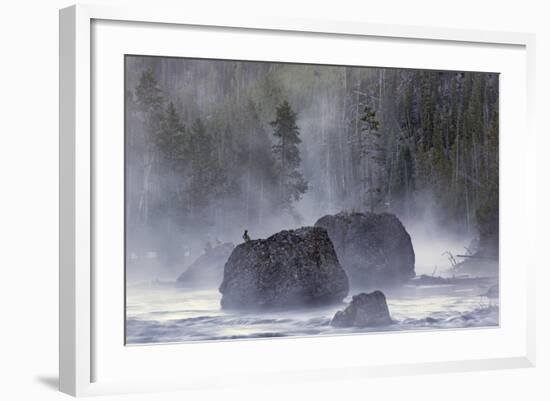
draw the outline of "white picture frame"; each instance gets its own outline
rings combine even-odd
[[[191,359],[218,355],[229,358],[241,356],[244,362],[260,363],[253,355],[263,353],[274,358],[282,352],[315,354],[322,347],[328,350],[328,361],[324,366],[313,359],[311,363],[297,363],[293,369],[285,369],[283,360],[274,362],[275,371],[256,366],[249,368],[242,366],[235,370],[248,373],[240,381],[231,375],[233,366],[222,363],[217,368],[187,369],[187,376],[164,374],[157,364],[172,357],[178,344],[166,346],[134,347],[130,354],[122,352],[124,344],[116,329],[111,333],[98,332],[97,326],[104,327],[120,317],[121,328],[123,312],[111,295],[103,296],[115,304],[110,315],[94,301],[94,294],[105,282],[105,275],[98,275],[93,271],[104,256],[97,254],[97,243],[102,240],[100,219],[104,212],[97,202],[96,193],[108,190],[97,177],[101,175],[100,163],[106,149],[116,149],[116,145],[94,140],[93,130],[102,114],[94,109],[92,81],[98,67],[94,58],[105,44],[106,34],[127,40],[146,26],[154,26],[159,35],[164,35],[163,30],[192,27],[223,32],[261,32],[267,36],[280,34],[311,38],[357,40],[367,39],[435,45],[444,54],[444,46],[454,46],[453,51],[477,49],[481,55],[487,48],[510,49],[510,56],[519,70],[509,86],[504,86],[502,98],[510,97],[512,89],[520,89],[517,102],[521,109],[511,125],[526,134],[523,148],[516,147],[512,137],[502,144],[502,182],[514,180],[522,183],[522,191],[503,185],[501,189],[503,229],[508,235],[501,239],[501,259],[513,265],[519,253],[535,255],[529,251],[533,243],[535,207],[535,137],[532,125],[534,108],[534,60],[535,38],[532,34],[369,24],[365,22],[298,20],[290,18],[261,18],[246,16],[239,20],[201,15],[187,15],[184,10],[169,10],[152,7],[115,8],[107,6],[79,5],[60,10],[60,328],[60,390],[74,396],[141,391],[158,391],[244,384],[252,379],[259,383],[273,381],[320,380],[343,377],[361,378],[375,376],[535,366],[534,275],[536,260],[523,258],[521,278],[511,281],[505,268],[501,285],[504,300],[503,313],[514,309],[516,314],[502,317],[505,323],[497,329],[444,333],[410,333],[344,337],[319,340],[268,340],[215,344],[186,344],[185,352]],[[451,342],[455,337],[467,343],[484,336],[487,345],[458,357],[464,350],[457,346],[456,353],[421,360],[413,353],[397,359],[372,354],[372,362],[343,357],[330,366],[330,354],[345,341],[353,346],[377,343],[371,347],[381,348],[389,336],[392,347],[406,347],[410,343],[442,337]],[[156,367],[155,372],[119,368],[134,366],[139,362]],[[508,150],[517,152],[518,168],[513,171],[505,166],[510,163]],[[106,20],[107,29],[97,33],[98,40],[93,42],[94,24]],[[123,362],[105,344],[111,341],[117,344]],[[515,239],[511,228],[520,227],[529,234]],[[100,365],[116,367],[103,380]],[[515,310],[505,297],[521,300]],[[117,22],[139,24],[121,26],[109,31]],[[507,245],[514,239],[518,242],[512,251]],[[224,55],[237,50],[226,46]],[[113,48],[121,41],[112,36]],[[401,65],[397,54],[391,62]],[[108,295],[120,287],[105,290]],[[119,32],[135,30],[125,36]],[[164,369],[173,368],[173,360]],[[509,133],[504,126],[502,135]]]

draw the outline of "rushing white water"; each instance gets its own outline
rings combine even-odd
[[[344,304],[290,311],[266,311],[244,312],[224,311],[219,308],[221,295],[216,289],[195,291],[183,290],[167,284],[153,283],[147,285],[135,285],[127,287],[127,344],[134,344],[220,340],[229,339],[293,336],[330,335],[359,332],[434,329],[443,329],[496,326],[499,322],[499,310],[498,301],[481,295],[486,291],[486,285],[473,284],[459,287],[444,285],[407,287],[398,295],[387,295],[388,305],[393,322],[390,326],[371,328],[332,328],[330,322],[336,311],[345,308]],[[350,302],[351,296],[343,301]]]

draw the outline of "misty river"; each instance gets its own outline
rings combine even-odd
[[[125,59],[124,170],[125,212],[126,343],[137,344],[296,336],[333,335],[373,331],[434,330],[497,326],[499,322],[498,284],[499,226],[499,74],[492,73],[246,61],[127,55]],[[286,310],[237,311],[221,308],[220,284],[232,289],[224,292],[224,303],[232,293],[246,308],[254,305],[245,289],[258,290],[245,271],[257,271],[257,282],[270,289],[284,288],[274,305],[285,305],[294,288],[318,289],[323,298],[342,302],[328,306]],[[334,328],[330,323],[336,312],[348,306],[354,294],[383,289],[392,324],[368,328]],[[241,253],[243,242],[250,242],[250,253]],[[344,292],[344,270],[352,288]],[[267,248],[270,258],[261,259]]]
[[[387,300],[393,324],[384,327],[364,328],[334,328],[329,323],[336,312],[346,306],[342,304],[301,310],[279,311],[239,312],[220,310],[221,295],[217,289],[199,290],[188,290],[175,287],[173,283],[152,282],[132,285],[127,294],[127,344],[160,343],[296,336],[329,335],[368,332],[485,327],[498,326],[499,318],[498,300],[488,298],[482,295],[496,280],[480,279],[479,283],[471,280],[467,286],[433,285],[405,286],[399,294],[387,293]],[[350,294],[343,302],[348,303],[351,298]]]

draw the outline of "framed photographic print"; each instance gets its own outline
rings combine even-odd
[[[140,8],[116,9],[100,6],[76,6],[60,11],[60,203],[60,390],[75,395],[209,387],[241,383],[323,379],[327,377],[366,377],[378,375],[530,366],[534,363],[533,274],[529,235],[515,236],[516,232],[534,233],[534,137],[531,130],[534,42],[532,35],[284,19],[218,20]]]

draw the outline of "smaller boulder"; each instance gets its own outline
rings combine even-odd
[[[384,326],[392,323],[386,301],[385,295],[380,291],[375,291],[371,293],[361,293],[353,296],[350,304],[343,310],[337,312],[331,322],[331,325],[335,327],[363,327]]]
[[[180,287],[190,287],[194,288],[213,287],[218,287],[223,278],[224,266],[234,248],[233,243],[223,243],[205,251],[205,253],[198,257],[178,278],[176,284]]]

